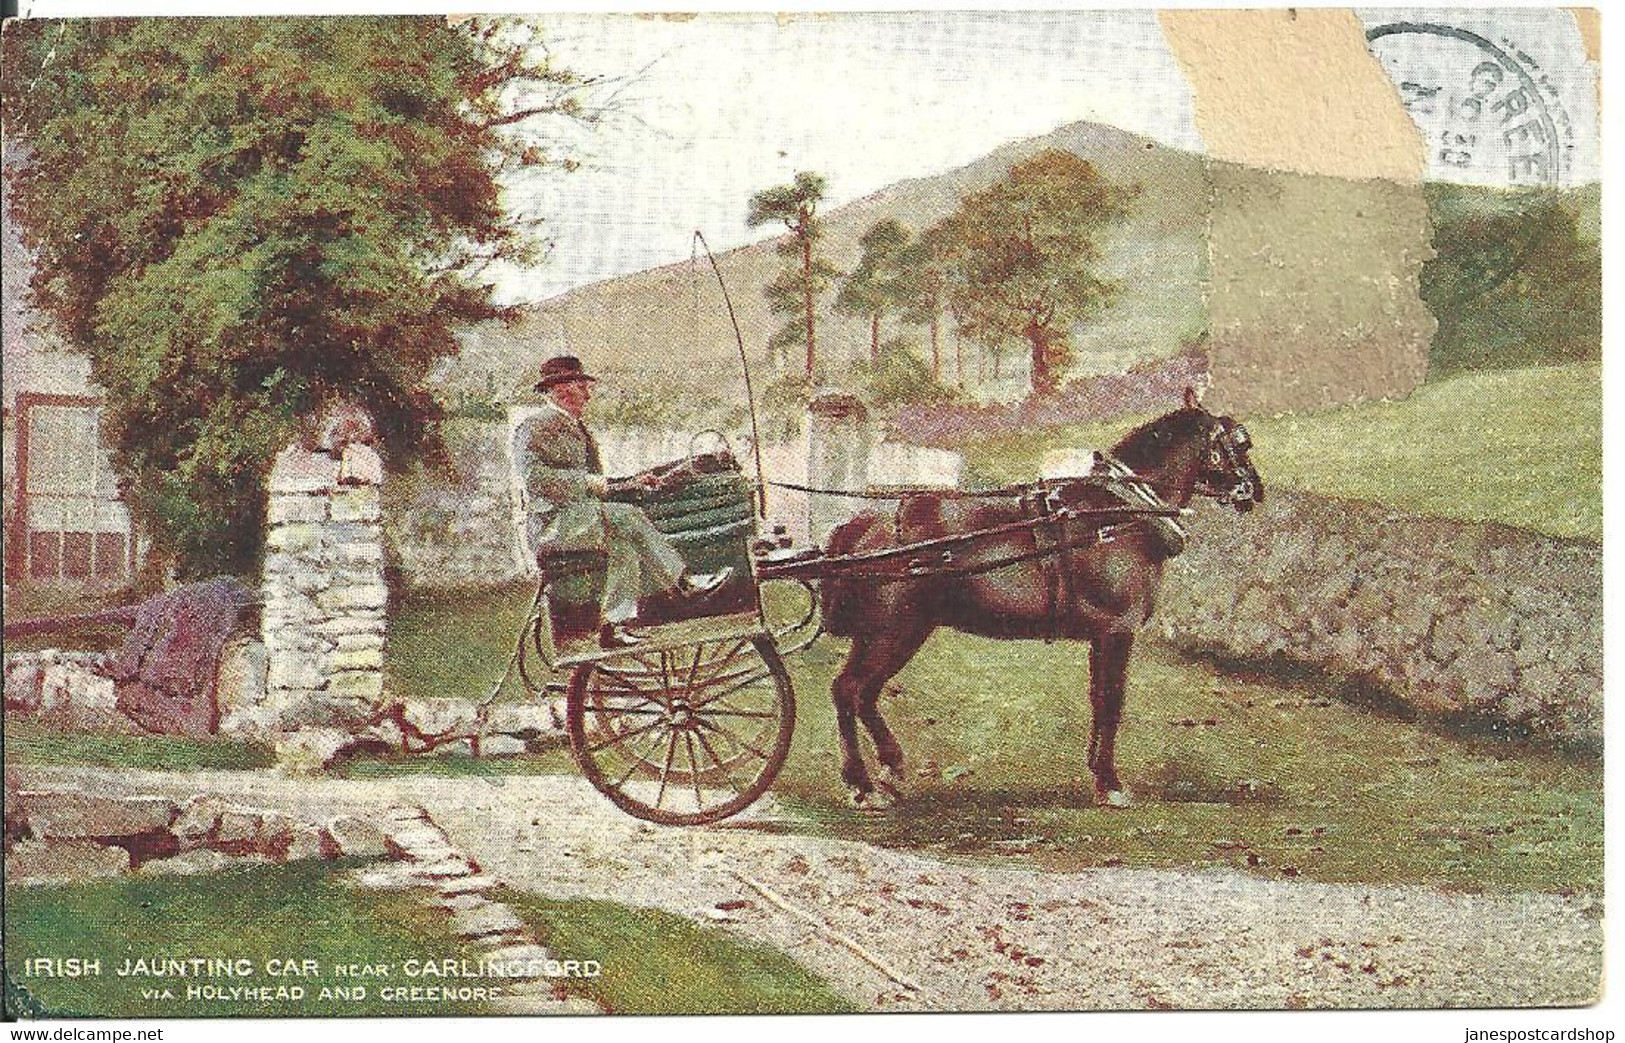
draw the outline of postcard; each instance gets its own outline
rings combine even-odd
[[[4,28],[5,1015],[10,1019],[484,1018],[543,1015],[1567,1008],[1563,1039],[1596,1039],[1604,967],[1601,30],[1597,11],[1546,7],[11,19]]]

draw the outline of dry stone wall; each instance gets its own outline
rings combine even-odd
[[[340,450],[324,451],[291,446],[277,456],[269,481],[268,527],[263,588],[262,634],[267,656],[267,701],[282,729],[362,725],[382,695],[388,590],[385,584],[381,497],[383,474],[380,457],[366,444],[350,443]]]
[[[1169,565],[1152,625],[1182,647],[1246,659],[1282,659],[1316,665],[1338,676],[1374,683],[1424,715],[1483,723],[1581,745],[1601,744],[1603,711],[1601,547],[1593,543],[1553,538],[1510,527],[1404,515],[1378,504],[1346,501],[1301,492],[1279,491],[1246,517],[1199,504],[1188,549]]]

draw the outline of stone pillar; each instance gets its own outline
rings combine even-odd
[[[267,665],[266,704],[283,734],[308,728],[354,729],[363,723],[382,694],[387,598],[380,496],[384,470],[376,452],[364,443],[352,442],[325,448],[288,447],[277,457],[270,476],[262,625]]]
[[[860,400],[848,393],[826,393],[814,398],[808,408],[808,485],[814,488],[857,491],[866,489],[869,483],[869,465],[875,436],[866,409]],[[822,546],[832,529],[855,513],[856,501],[834,496],[811,494],[808,499],[808,528],[812,541]]]

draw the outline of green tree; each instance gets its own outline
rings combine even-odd
[[[254,569],[261,549],[265,478],[274,452],[333,400],[354,400],[373,414],[386,452],[397,465],[432,442],[441,411],[424,382],[433,365],[457,351],[456,328],[501,315],[483,273],[491,263],[533,258],[524,226],[506,218],[497,181],[502,170],[553,162],[533,133],[537,118],[584,119],[576,76],[551,64],[537,41],[517,23],[414,18],[178,19],[12,22],[3,41],[7,135],[23,155],[11,177],[12,211],[35,258],[30,299],[91,362],[95,379],[108,391],[103,430],[133,512],[183,576]]]
[[[1099,271],[1102,233],[1126,214],[1141,190],[1136,186],[1118,186],[1106,180],[1093,164],[1063,150],[1049,150],[1014,167],[1004,179],[985,190],[967,196],[949,220],[956,269],[949,293],[963,334],[986,345],[1022,340],[1029,346],[1031,390],[1036,396],[1053,393],[1072,358],[1070,330],[1111,304],[1118,286]]]
[[[912,232],[894,218],[884,218],[869,228],[860,239],[861,255],[856,268],[845,277],[835,303],[837,312],[866,318],[870,324],[870,362],[878,364],[881,357],[880,327],[884,314],[903,300],[904,288],[902,257],[912,238]]]
[[[823,235],[823,224],[817,212],[826,190],[826,179],[814,172],[798,172],[791,183],[762,190],[750,198],[746,226],[753,228],[773,222],[782,223],[791,234],[777,249],[780,256],[791,262],[764,291],[773,314],[787,316],[786,322],[769,338],[769,352],[787,354],[790,346],[805,341],[805,379],[814,378],[817,356],[815,314],[816,302],[829,288],[840,272],[816,252]]]
[[[955,401],[958,396],[956,391],[943,385],[938,378],[916,354],[914,341],[906,337],[892,337],[883,345],[879,357],[853,365],[853,374],[862,384],[865,401],[875,406],[942,404]]]
[[[1505,192],[1451,185],[1429,185],[1435,255],[1422,266],[1420,295],[1439,323],[1430,354],[1430,380],[1468,369],[1516,367],[1597,358],[1601,349],[1601,264],[1598,243],[1580,221],[1581,194],[1544,189]]]
[[[942,313],[948,298],[948,290],[955,271],[954,264],[957,248],[957,223],[944,221],[928,229],[902,249],[897,259],[898,268],[897,299],[902,308],[902,319],[912,325],[925,325],[929,332],[931,376],[935,380],[941,379],[941,353],[940,338]],[[962,359],[955,370],[956,380],[963,384]]]

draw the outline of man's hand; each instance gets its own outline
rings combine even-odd
[[[646,473],[636,477],[635,482],[642,488],[646,490],[654,490],[660,487],[661,481],[657,476],[651,473]]]

